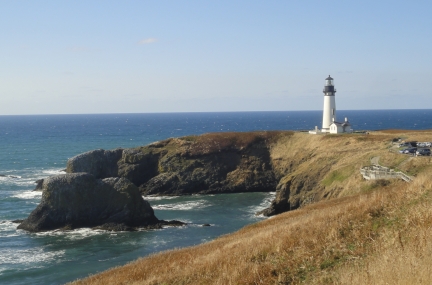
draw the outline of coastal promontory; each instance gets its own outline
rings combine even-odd
[[[94,150],[71,158],[68,162],[66,172],[71,173],[78,171],[90,173],[101,179],[113,176],[126,178],[137,187],[142,195],[181,195],[250,192],[276,192],[276,198],[262,214],[270,216],[298,208],[304,205],[333,197],[339,197],[358,190],[361,179],[358,169],[369,164],[371,152],[379,146],[387,143],[378,136],[369,136],[365,134],[353,134],[313,136],[306,133],[287,131],[259,131],[255,132],[241,132],[213,133],[175,138],[171,138],[144,146],[126,149],[106,150]],[[356,182],[348,189],[344,183],[355,178]]]
[[[260,131],[262,132],[224,133],[213,133],[169,139],[134,148],[109,150],[94,150],[75,156],[68,161],[65,175],[55,176],[38,182],[38,188],[43,191],[42,202],[30,216],[21,224],[20,228],[35,231],[68,227],[73,228],[85,226],[126,229],[158,223],[152,209],[142,197],[149,195],[183,195],[251,192],[276,192],[276,197],[268,207],[259,213],[270,216],[293,210],[318,201],[349,195],[363,191],[362,177],[358,169],[370,163],[370,158],[379,154],[378,150],[389,147],[391,134],[376,135],[354,134],[313,136],[305,133],[286,131]],[[412,171],[416,169],[413,165],[403,164],[398,166],[400,170],[408,169]],[[380,153],[382,162],[386,163],[386,157]]]

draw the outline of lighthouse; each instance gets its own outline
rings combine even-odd
[[[349,133],[353,132],[351,125],[347,117],[342,123],[336,121],[336,109],[335,96],[336,90],[334,87],[333,78],[329,75],[325,80],[325,85],[323,90],[324,96],[323,118],[322,123],[322,128],[320,131],[316,125],[314,130],[309,131],[310,134],[324,134],[328,133],[332,134],[345,133]]]
[[[336,90],[334,87],[333,78],[329,75],[325,80],[325,85],[323,90],[324,96],[323,118],[322,123],[322,132],[330,132],[330,125],[334,122],[336,121],[336,109],[335,96]]]

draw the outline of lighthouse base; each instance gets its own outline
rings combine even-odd
[[[324,128],[320,130],[319,130],[317,126],[315,126],[315,129],[310,131],[309,130],[309,134],[333,134],[348,133],[352,133],[353,131],[349,122],[347,118],[345,118],[345,122],[343,123],[341,123],[333,121],[329,128]]]
[[[316,129],[309,131],[309,134],[324,134],[325,132],[324,133],[321,129],[320,131],[316,125],[315,128]]]

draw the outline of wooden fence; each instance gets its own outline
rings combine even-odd
[[[367,166],[360,169],[360,172],[364,178],[364,179],[369,180],[382,179],[386,179],[397,178],[402,179],[407,182],[411,182],[412,178],[406,174],[400,171],[395,171],[386,167],[381,166],[377,165],[373,165],[371,166]]]

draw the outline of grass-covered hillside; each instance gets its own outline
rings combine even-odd
[[[432,202],[431,157],[415,157],[399,154],[391,140],[396,137],[412,141],[432,141],[432,131],[384,131],[361,135],[336,135],[318,136],[301,133],[281,137],[271,145],[270,152],[274,168],[281,180],[278,186],[278,196],[299,207],[295,210],[280,214],[259,223],[248,226],[239,231],[198,246],[159,253],[107,271],[76,282],[76,284],[302,284],[430,284],[432,280]],[[358,168],[369,164],[371,157],[379,157],[380,164],[405,172],[414,177],[413,182],[409,183],[397,180],[387,181],[363,181]],[[287,196],[281,197],[282,191],[289,192]]]

